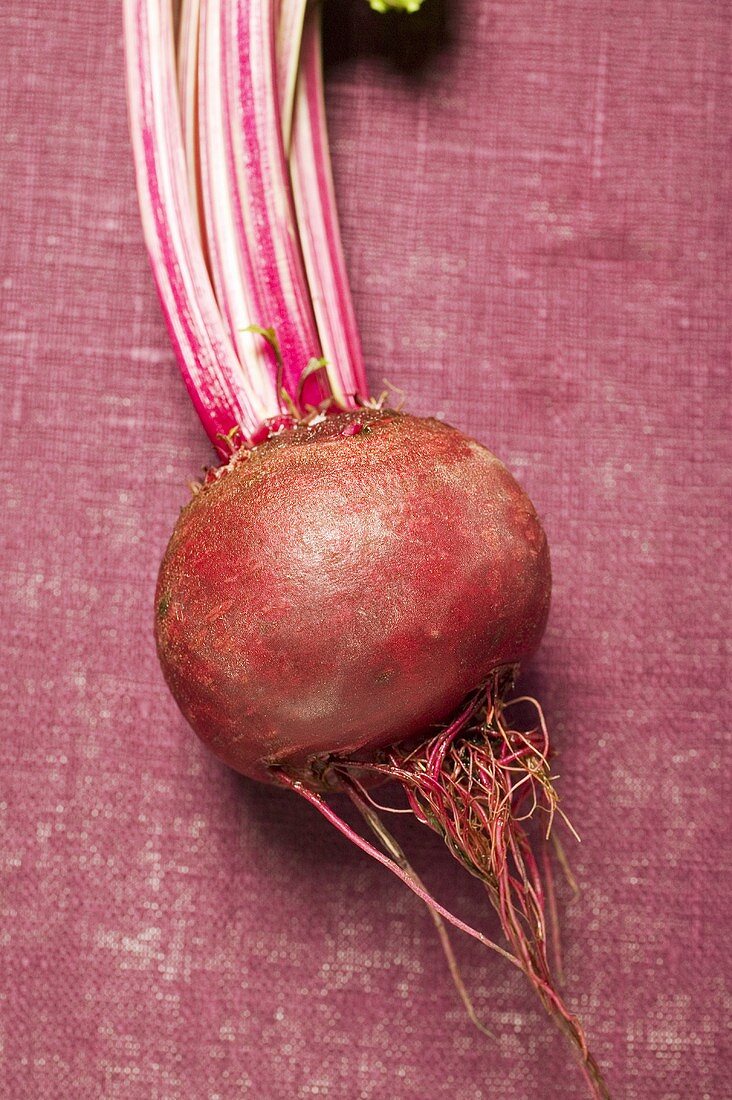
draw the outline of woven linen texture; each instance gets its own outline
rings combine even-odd
[[[426,0],[423,15],[379,22],[363,0],[341,0],[328,10],[328,103],[345,247],[374,390],[386,379],[403,390],[410,410],[442,416],[491,446],[523,482],[544,518],[552,549],[556,589],[547,637],[523,684],[542,698],[558,747],[564,805],[584,839],[566,843],[581,896],[559,885],[568,1000],[580,1013],[615,1096],[631,1100],[716,1100],[730,1093],[723,983],[729,950],[727,675],[730,451],[728,438],[730,5],[710,0]],[[478,1011],[498,1036],[492,1045],[471,1027],[451,985],[428,914],[417,900],[292,796],[252,785],[209,758],[186,728],[160,678],[152,641],[152,595],[157,566],[180,504],[211,453],[177,376],[142,243],[128,140],[119,0],[4,0],[0,9],[1,323],[3,468],[0,921],[0,1095],[13,1100],[326,1097],[332,1100],[565,1100],[586,1095],[572,1058],[520,975],[472,942],[455,942]],[[482,893],[427,830],[401,822],[397,833],[438,898],[493,935],[498,931]]]

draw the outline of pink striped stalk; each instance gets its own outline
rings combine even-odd
[[[254,382],[247,361],[239,361],[224,328],[207,273],[190,201],[176,81],[171,4],[161,0],[125,0],[124,16],[129,116],[142,222],[154,276],[170,336],[190,397],[208,434],[222,456],[228,449],[221,439],[239,431],[251,436],[272,412],[272,405]]]
[[[247,330],[251,324],[265,325],[258,313],[260,304],[256,293],[253,271],[254,264],[232,194],[232,180],[234,173],[228,115],[227,96],[232,96],[224,69],[223,38],[223,0],[203,0],[200,10],[198,65],[198,150],[200,165],[206,248],[216,295],[223,318],[240,359],[252,363],[253,381],[258,393],[267,394],[267,417],[274,418],[281,412],[276,385],[277,365],[271,350],[262,339]]]
[[[294,101],[297,82],[304,22],[308,0],[276,0],[275,8],[276,28],[276,44],[275,48],[278,96],[285,157],[289,156],[291,137]]]
[[[222,306],[242,356],[255,348],[267,361],[271,378],[277,378],[292,399],[316,405],[329,395],[323,379],[312,373],[302,382],[308,364],[322,355],[300,248],[282,138],[275,61],[275,0],[208,0],[202,10],[202,62],[200,86],[201,101],[203,186],[214,277]],[[251,325],[274,329],[281,353],[281,367],[273,348],[259,334],[245,331]],[[223,211],[232,221],[223,233],[217,206],[226,198]],[[243,290],[248,312],[232,308],[232,299],[240,303]],[[218,132],[215,121],[216,110],[222,112]]]
[[[198,134],[198,64],[200,0],[182,0],[179,19],[177,58],[178,87],[184,148],[187,166],[187,176],[193,216],[200,236],[202,236],[202,212],[199,179]]]
[[[290,162],[292,185],[303,256],[323,354],[328,363],[328,377],[336,402],[345,407],[351,407],[367,399],[368,389],[362,351],[347,275],[340,234],[328,143],[324,98],[321,47],[321,21],[319,5],[308,8],[303,32],[299,76],[295,96]],[[291,3],[296,4],[298,0],[282,0],[283,10]]]

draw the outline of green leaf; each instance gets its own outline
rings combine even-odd
[[[264,338],[273,350],[277,359],[278,363],[281,363],[281,354],[280,347],[275,328],[271,327],[266,328],[256,324],[251,324],[240,331],[242,331],[259,335]]]
[[[304,383],[308,377],[317,372],[324,369],[328,376],[328,368],[329,364],[327,359],[323,358],[311,358],[301,374],[298,383],[298,400],[300,400]]]
[[[382,13],[392,10],[399,10],[411,13],[418,11],[422,4],[423,0],[369,0],[371,8],[376,11]]]

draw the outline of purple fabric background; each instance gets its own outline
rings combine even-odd
[[[440,414],[492,446],[522,480],[544,517],[553,550],[556,587],[548,637],[525,682],[543,697],[559,749],[564,803],[584,838],[570,856],[583,891],[575,903],[561,890],[568,996],[581,1014],[616,1097],[643,1100],[729,1096],[724,977],[728,958],[725,765],[730,438],[723,435],[728,369],[730,9],[716,0],[427,0],[422,20],[379,25],[362,2],[344,3],[330,14],[329,107],[345,242],[373,387],[385,377],[405,390],[411,410]],[[479,1011],[500,1036],[492,1045],[473,1031],[456,999],[425,909],[294,798],[241,780],[207,756],[180,719],[158,673],[150,631],[155,569],[190,480],[211,457],[173,364],[142,244],[126,128],[119,3],[2,0],[1,36],[3,594],[0,1095],[13,1098],[407,1097],[514,1100],[584,1097],[579,1073],[521,977],[471,942],[455,942]],[[415,826],[398,833],[437,894],[470,921],[496,931],[478,888],[453,865],[437,839]]]

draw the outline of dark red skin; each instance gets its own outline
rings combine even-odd
[[[271,779],[270,765],[286,765],[307,776],[312,764],[331,754],[368,756],[381,747],[431,732],[496,668],[520,663],[538,647],[548,615],[551,581],[547,540],[530,500],[507,470],[488,450],[445,423],[388,411],[364,411],[333,416],[315,427],[285,431],[236,459],[184,507],[161,565],[156,598],[156,638],[164,675],[185,717],[211,750],[235,769],[258,780]]]

